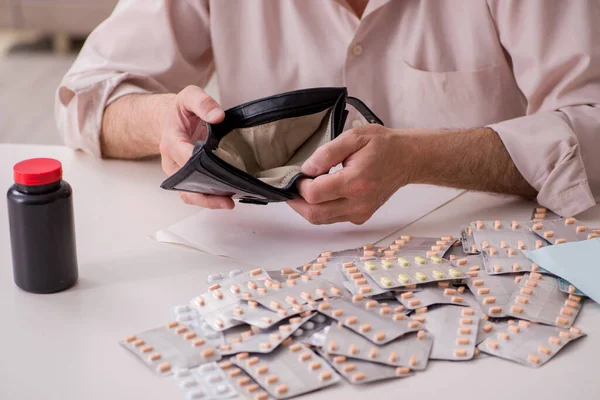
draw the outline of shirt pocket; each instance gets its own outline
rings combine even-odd
[[[482,126],[523,115],[524,109],[511,73],[506,68],[494,65],[477,70],[467,71],[434,72],[417,69],[404,62],[402,66],[402,95],[393,113],[398,112],[397,116],[402,128],[429,129],[452,128],[472,128]]]

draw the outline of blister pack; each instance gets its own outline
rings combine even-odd
[[[296,317],[292,317],[269,328],[262,330],[247,326],[242,332],[238,332],[235,328],[225,333],[226,344],[220,346],[220,351],[223,356],[244,352],[259,353],[270,353],[288,338],[307,321],[312,318],[313,313],[307,311]]]
[[[367,274],[382,288],[399,288],[411,285],[418,284],[459,279],[463,279],[467,277],[462,271],[454,267],[449,261],[436,256],[428,258],[420,256],[416,256],[412,258],[401,257],[391,260],[386,258],[382,259],[372,260],[365,261],[358,269]]]
[[[494,221],[477,221],[473,222],[468,226],[471,228],[474,244],[480,250],[488,248],[501,249],[530,250],[539,248],[547,245],[547,242],[533,233],[527,225],[529,222],[511,221],[503,221],[498,220]]]
[[[277,399],[285,399],[327,387],[340,381],[339,375],[332,369],[328,363],[310,349],[299,343],[293,343],[281,346],[269,354],[250,355],[246,353],[241,353],[229,359],[249,375],[273,397]],[[228,373],[235,373],[235,369]]]
[[[505,319],[489,319],[487,320],[483,319],[480,321],[479,328],[476,340],[476,344],[478,345],[482,342],[489,337],[496,335],[498,332],[503,331],[507,326],[509,322]]]
[[[582,306],[581,303],[583,299],[579,296],[564,293],[559,290],[558,281],[556,277],[541,274],[533,272],[522,277],[515,292],[511,296],[509,300],[510,304],[507,314],[518,318],[558,326],[563,328],[572,326]]]
[[[510,360],[527,366],[538,367],[546,363],[567,344],[585,335],[579,329],[573,327],[568,330],[546,325],[538,324],[523,320],[521,320],[516,323],[508,324],[506,330],[499,332],[494,336],[488,338],[477,346],[481,351],[494,356]]]
[[[530,221],[537,222],[542,221],[546,219],[552,220],[553,219],[560,219],[561,217],[553,212],[544,207],[537,207],[533,209]]]
[[[293,339],[298,342],[315,346],[313,338],[320,332],[327,327],[334,323],[334,320],[322,314],[318,313],[314,313],[312,317],[298,328],[292,335]]]
[[[503,249],[487,248],[489,249],[482,249],[481,254],[485,271],[488,275],[492,275],[521,272],[530,272],[549,273],[547,271],[531,261],[519,250],[515,250],[511,248]]]
[[[210,286],[208,292],[202,294],[191,301],[192,306],[196,309],[202,318],[216,331],[222,331],[237,325],[242,323],[235,319],[226,316],[224,312],[236,306],[238,306],[241,302],[237,295],[241,291],[240,287],[244,287],[248,285],[257,289],[265,290],[265,281],[256,281],[252,280],[247,282],[222,285],[215,283]]]
[[[210,346],[219,346],[225,343],[224,340],[224,336],[222,332],[216,331],[202,318],[197,310],[189,305],[179,305],[173,307],[171,313],[175,321],[179,323],[187,326],[199,336],[205,339]]]
[[[433,336],[424,330],[420,330],[416,333],[412,333],[401,338],[383,345],[375,345],[371,342],[358,334],[337,324],[330,325],[325,341],[323,351],[333,354],[398,367],[407,367],[414,370],[424,370],[427,364],[433,343]]]
[[[237,269],[232,270],[227,273],[227,275],[223,275],[222,273],[216,273],[210,274],[207,278],[207,283],[209,284],[218,283],[222,286],[226,286],[233,283],[246,282],[250,280],[259,280],[270,279],[269,273],[261,268],[256,268],[249,271],[244,271]]]
[[[396,294],[396,298],[407,310],[413,310],[438,304],[449,304],[463,306],[469,306],[473,305],[477,306],[475,298],[471,294],[464,291],[450,286],[448,282],[438,282],[436,283],[423,285],[422,290],[418,292],[407,292]]]
[[[235,305],[224,309],[222,314],[226,318],[235,320],[264,329],[268,328],[278,323],[283,320],[305,311],[309,311],[313,308],[308,305],[299,305],[295,308],[288,309],[283,307],[275,312],[261,305],[256,300],[250,300],[246,301],[241,301]]]
[[[434,256],[441,257],[451,248],[456,241],[452,236],[432,237],[420,237],[408,235],[402,235],[389,246],[385,248],[377,250],[376,254],[370,253],[364,255],[368,255],[390,257],[396,257],[400,256],[409,257],[419,256],[426,257],[430,257]]]
[[[170,375],[174,369],[189,369],[208,362],[217,361],[221,358],[219,350],[209,344],[205,338],[199,336],[187,326],[174,321],[165,326],[154,329],[130,336],[119,343],[138,357],[146,366],[159,375]]]
[[[214,361],[192,369],[178,369],[174,371],[173,376],[176,381],[183,392],[185,400],[193,400],[197,399],[212,400],[228,399],[236,396],[237,392],[233,385],[228,381],[226,376]]]
[[[394,309],[386,306],[382,307],[377,301],[365,298],[361,295],[354,295],[351,300],[344,298],[333,298],[329,300],[321,302],[318,306],[318,311],[327,316],[338,321],[349,329],[355,332],[370,341],[377,344],[385,344],[407,333],[416,331],[423,328],[418,321],[410,320],[403,312],[405,307]]]
[[[223,371],[225,378],[232,385],[236,388],[237,392],[247,399],[264,400],[269,400],[273,399],[253,378],[242,369],[228,360],[225,360],[218,363],[219,368]]]
[[[473,234],[473,228],[468,225],[460,225],[461,242],[462,248],[464,253],[469,254],[478,254],[479,250],[475,242]]]
[[[558,279],[559,285],[559,290],[564,293],[572,294],[583,297],[587,297],[583,292],[578,289],[573,285],[571,283],[564,279],[559,277]]]
[[[474,295],[479,304],[479,306],[483,312],[491,317],[503,317],[507,315],[511,295],[517,289],[517,285],[515,281],[515,277],[508,275],[502,275],[488,276],[480,273],[477,277],[469,278],[466,282],[470,290]]]
[[[344,282],[344,286],[352,295],[359,294],[369,297],[379,296],[390,292],[392,289],[383,289],[377,284],[373,278],[359,270],[354,263],[348,263],[340,270],[348,280]]]
[[[565,219],[551,220],[546,220],[539,222],[530,222],[529,225],[534,233],[540,238],[544,239],[555,245],[570,242],[580,241],[600,237],[600,229],[590,229],[586,226],[574,218],[563,218]]]
[[[464,250],[462,244],[462,240],[458,240],[454,245],[450,247],[443,257],[444,258],[450,261],[467,256],[467,254]]]
[[[472,359],[474,355],[480,322],[483,315],[480,311],[469,307],[461,307],[447,306],[434,308],[424,314],[426,321],[426,329],[434,336],[434,341],[430,356],[431,359],[452,360],[458,361]]]
[[[264,281],[264,290],[254,288],[247,285],[241,285],[236,288],[238,297],[246,299],[252,299],[267,308],[276,312],[281,309],[299,309],[306,304],[312,305],[318,300],[328,297],[334,297],[342,294],[343,290],[323,279],[312,277],[309,275],[303,275],[297,279],[287,279],[286,282],[274,282],[270,280]]]
[[[473,278],[478,276],[483,267],[483,261],[482,257],[480,253],[476,254],[472,254],[461,258],[456,258],[450,261],[451,264],[455,266],[462,271],[469,277]]]
[[[321,351],[317,352],[343,377],[351,384],[361,384],[396,378],[402,378],[415,375],[408,367],[395,367],[371,362],[339,355],[334,355]]]

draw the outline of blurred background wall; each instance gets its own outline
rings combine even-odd
[[[71,65],[89,33],[101,22],[109,16],[118,0],[0,0],[0,143],[55,144],[62,144],[54,119],[54,94],[63,76]],[[206,89],[212,95],[219,98],[214,78]]]

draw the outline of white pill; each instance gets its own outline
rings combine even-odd
[[[216,369],[216,364],[210,363],[206,364],[204,364],[200,366],[200,371],[204,373],[205,373],[217,370]]]
[[[174,372],[174,376],[177,378],[181,378],[186,377],[190,375],[190,371],[187,369],[179,369]]]
[[[236,269],[229,271],[229,277],[231,278],[236,276],[242,273],[242,270]]]
[[[229,387],[226,385],[223,384],[218,386],[217,387],[216,389],[217,393],[222,394],[227,393],[229,391]]]
[[[200,390],[196,390],[196,391],[189,393],[188,398],[191,399],[201,399],[205,397],[205,396],[204,392]]]
[[[196,380],[192,379],[188,380],[186,380],[182,382],[181,383],[181,387],[188,388],[194,387],[198,385],[198,383]]]
[[[223,379],[220,375],[216,374],[212,375],[208,378],[209,383],[210,382],[213,383],[221,382]]]
[[[303,328],[307,330],[311,330],[314,329],[315,325],[315,323],[311,321],[307,321],[303,326]]]
[[[322,323],[326,321],[326,317],[320,313],[313,318],[315,322],[320,323]]]
[[[207,279],[207,280],[208,283],[212,283],[216,281],[222,280],[223,278],[222,274],[218,273],[214,274],[210,274]]]
[[[184,305],[180,306],[176,306],[175,308],[175,312],[179,314],[179,313],[183,313],[191,311],[191,310],[190,306]]]
[[[293,336],[298,337],[296,336],[300,336],[305,332],[301,329],[297,329],[293,334]]]
[[[189,314],[185,314],[177,316],[176,321],[179,322],[186,322],[191,320],[194,318]]]

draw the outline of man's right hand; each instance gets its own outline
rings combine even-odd
[[[186,163],[191,156],[196,141],[205,139],[206,131],[203,121],[213,124],[221,122],[225,118],[225,113],[219,104],[199,87],[195,86],[188,86],[176,95],[168,98],[164,105],[161,127],[160,151],[162,168],[169,176],[173,174]],[[185,203],[212,209],[233,209],[234,201],[228,197],[214,196],[194,193],[180,192],[180,196]]]

